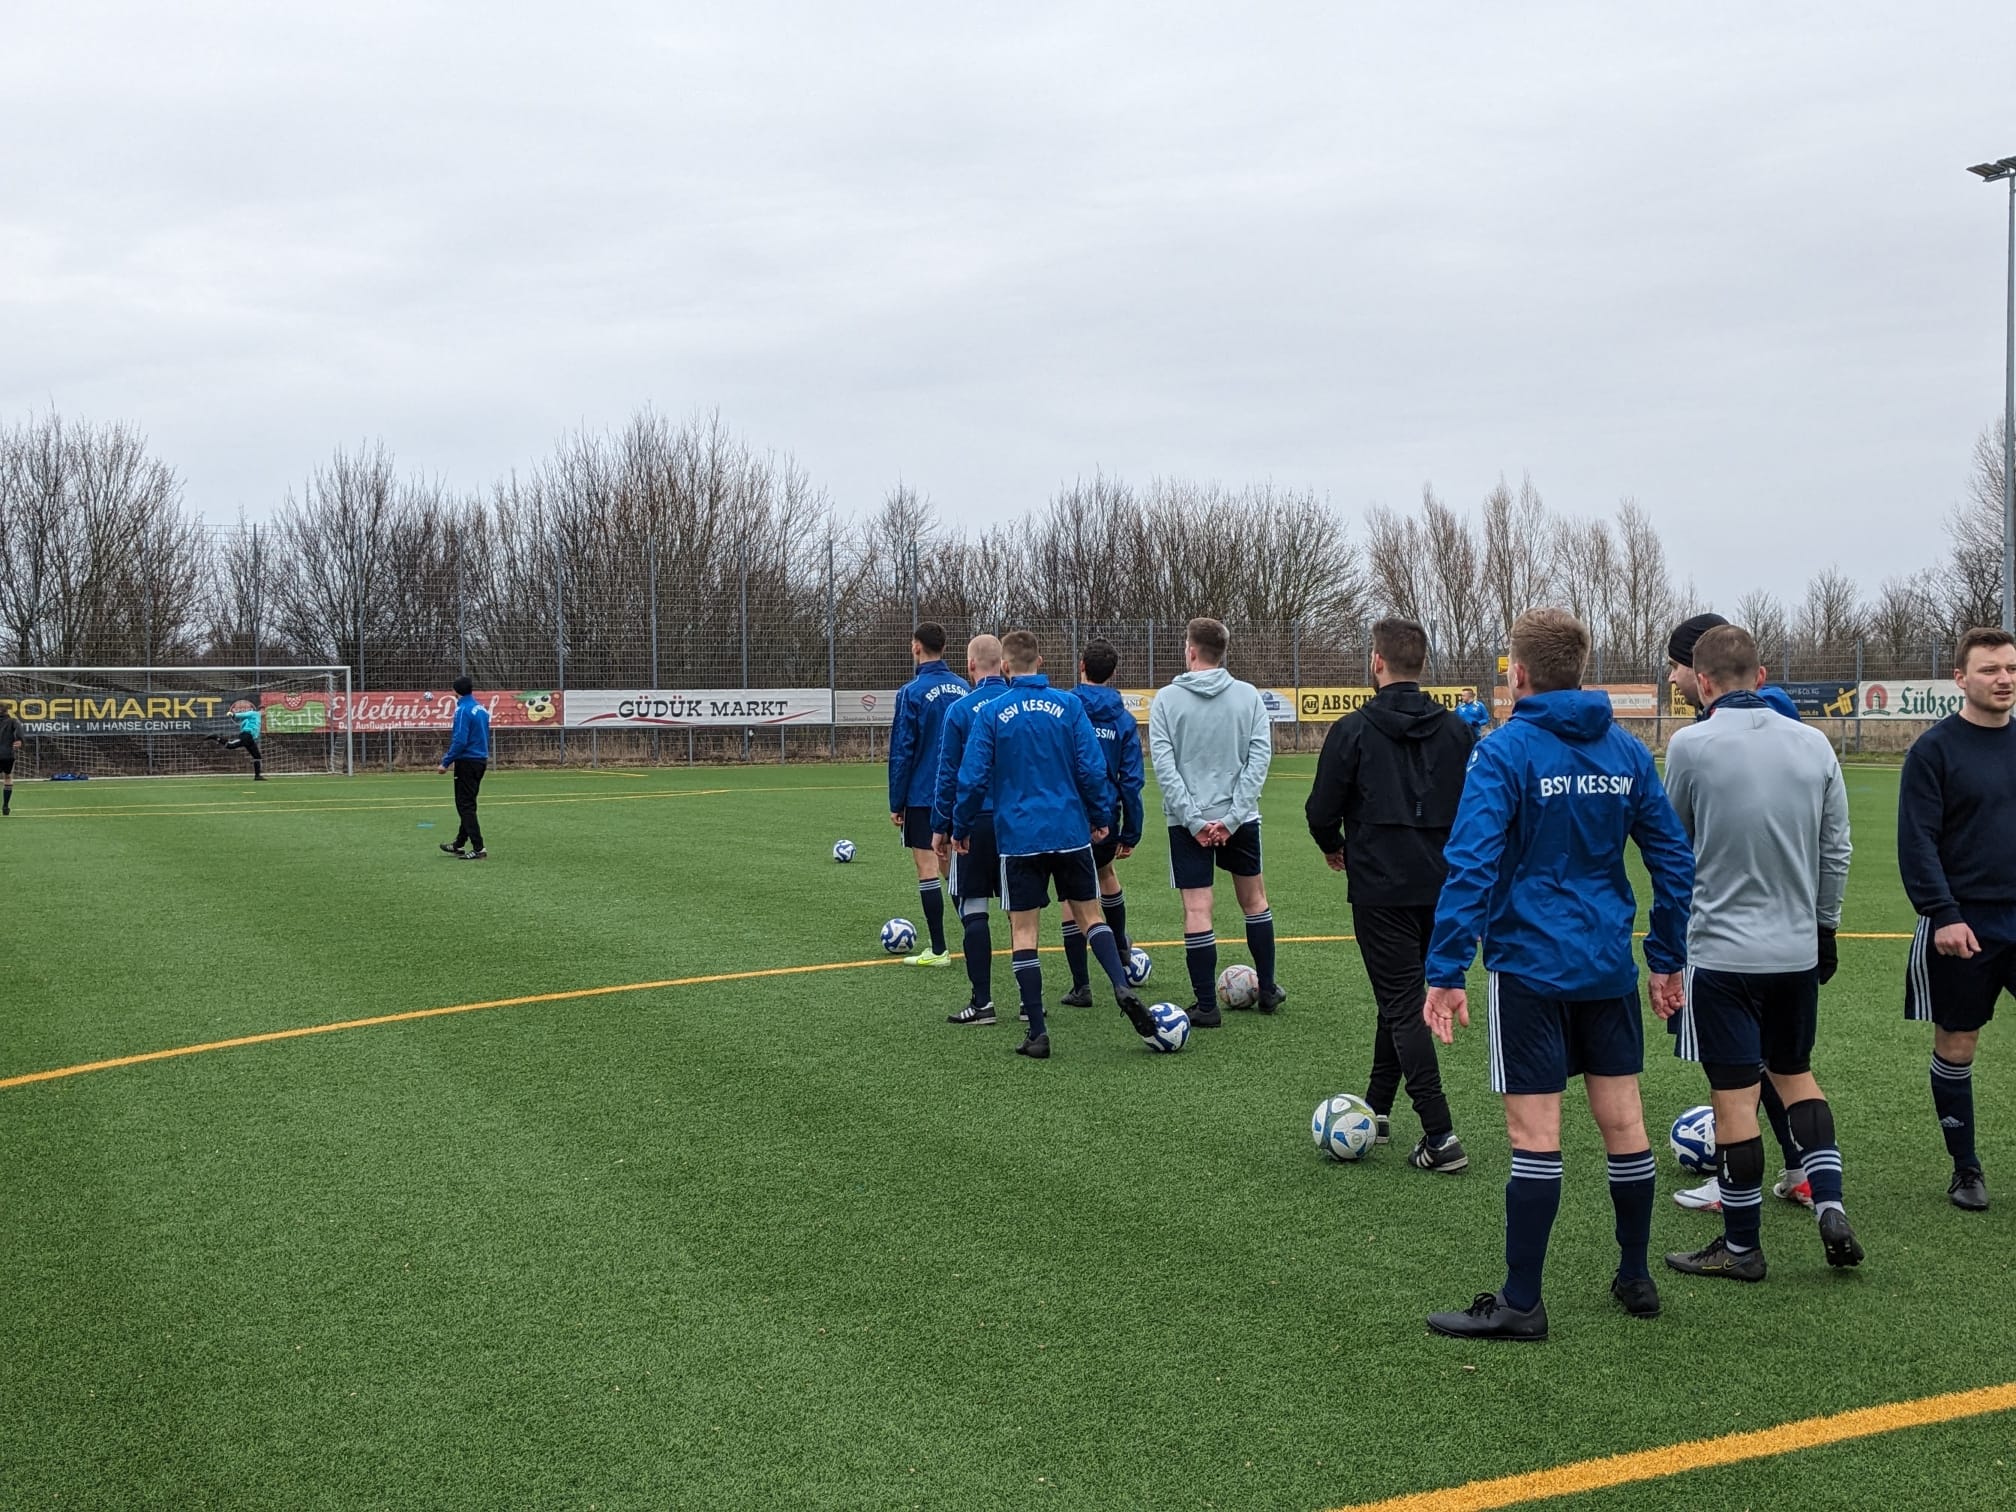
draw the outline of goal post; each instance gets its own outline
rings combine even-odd
[[[61,777],[243,776],[250,770],[249,754],[220,744],[241,734],[242,715],[259,712],[259,745],[265,775],[351,775],[352,670],[346,666],[0,667],[0,712],[18,720],[21,747],[16,753],[16,779]]]

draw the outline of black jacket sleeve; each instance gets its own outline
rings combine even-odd
[[[1331,855],[1344,850],[1344,826],[1356,786],[1358,763],[1358,720],[1348,718],[1333,724],[1320,753],[1311,792],[1305,804],[1305,815],[1311,835],[1324,854]]]
[[[1900,877],[1913,908],[1936,928],[1963,921],[1955,900],[1940,857],[1940,843],[1944,827],[1943,774],[1937,742],[1921,737],[1906,755],[1900,783],[1897,841]]]

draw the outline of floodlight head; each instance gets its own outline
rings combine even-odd
[[[1988,182],[1996,182],[2016,175],[2016,157],[2010,157],[1995,161],[1971,166],[1966,170]]]

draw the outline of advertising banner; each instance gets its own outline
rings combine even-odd
[[[1855,717],[1857,685],[1843,682],[1798,682],[1777,685],[1793,702],[1803,718],[1842,718]]]
[[[834,706],[835,722],[842,726],[892,726],[898,690],[842,690],[836,694]]]
[[[362,692],[350,694],[317,692],[266,692],[262,698],[266,734],[318,733],[348,729],[360,732],[447,731],[452,725],[456,696],[451,690],[411,690]],[[562,720],[563,694],[550,691],[477,691],[473,697],[489,712],[493,728],[558,728]]]
[[[1259,693],[1272,723],[1294,723],[1298,721],[1296,690],[1280,688],[1259,688]],[[1145,726],[1149,719],[1152,705],[1157,689],[1123,689],[1118,690],[1125,706],[1138,722]]]
[[[1662,687],[1654,684],[1631,684],[1627,685],[1600,685],[1589,687],[1584,691],[1603,692],[1609,696],[1614,716],[1620,719],[1653,719],[1662,712]],[[1514,706],[1510,688],[1501,687],[1493,689],[1492,700],[1494,719],[1502,721],[1510,716]],[[1684,712],[1676,716],[1670,706],[1664,711],[1668,717],[1692,718],[1693,709],[1682,701],[1680,707]]]
[[[732,726],[803,724],[825,726],[833,721],[834,703],[830,689],[707,689],[604,691],[573,690],[569,692],[564,713],[567,728],[634,728]]]
[[[1302,688],[1294,695],[1300,720],[1304,722],[1333,722],[1364,707],[1378,691],[1372,686],[1353,687]],[[1478,690],[1475,684],[1424,686],[1422,691],[1452,710],[1468,696],[1474,696]]]
[[[105,687],[60,694],[0,694],[0,713],[12,714],[32,736],[118,736],[164,734],[207,734],[219,730],[233,709],[253,707],[257,695],[248,691],[206,689],[199,692]]]
[[[1857,689],[1857,710],[1861,718],[1935,721],[1958,710],[1964,699],[1956,682],[1950,679],[1928,680],[1899,679],[1863,681]]]

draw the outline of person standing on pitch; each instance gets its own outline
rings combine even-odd
[[[1088,949],[1112,982],[1118,1004],[1140,1036],[1153,1034],[1153,1020],[1127,983],[1117,940],[1099,914],[1093,845],[1108,833],[1095,817],[1110,814],[1116,801],[1104,756],[1083,703],[1048,686],[1034,634],[1019,629],[1002,638],[1010,688],[985,705],[974,723],[961,760],[954,808],[952,849],[969,855],[984,801],[992,797],[1004,905],[1010,914],[1013,967],[1029,1031],[1017,1053],[1041,1060],[1050,1057],[1038,945],[1040,916],[1054,882],[1059,901],[1083,931]]]
[[[251,759],[255,781],[264,780],[262,756],[259,742],[262,731],[262,714],[256,700],[241,700],[229,710],[229,716],[237,722],[238,733],[228,739],[214,735],[207,737],[227,749],[243,749]]]
[[[1568,1078],[1580,1075],[1605,1146],[1620,1259],[1611,1294],[1632,1316],[1656,1317],[1661,1303],[1647,1263],[1656,1174],[1639,1098],[1644,1041],[1632,948],[1636,903],[1625,868],[1626,840],[1635,842],[1653,882],[1654,899],[1645,951],[1655,1009],[1668,1014],[1679,1007],[1694,860],[1648,749],[1615,724],[1607,695],[1580,688],[1591,643],[1586,629],[1566,611],[1536,608],[1518,617],[1510,636],[1511,719],[1475,747],[1446,857],[1450,871],[1438,903],[1427,971],[1426,1022],[1445,1045],[1469,1018],[1464,981],[1481,937],[1489,984],[1490,1084],[1503,1096],[1512,1152],[1506,1195],[1506,1280],[1499,1292],[1478,1294],[1467,1310],[1431,1315],[1429,1330],[1452,1337],[1540,1340],[1548,1335],[1541,1274],[1561,1195],[1561,1102]]]
[[[1694,650],[1704,633],[1730,624],[1724,617],[1708,611],[1686,620],[1670,633],[1668,645],[1668,679],[1693,711],[1696,724],[1708,718],[1712,699],[1703,694],[1694,669]],[[1765,1077],[1760,1086],[1761,1106],[1783,1155],[1783,1168],[1772,1188],[1773,1196],[1804,1207],[1813,1204],[1812,1192],[1780,1093],[1770,1078]],[[1719,1212],[1721,1199],[1720,1178],[1714,1178],[1674,1193],[1674,1201],[1684,1209]],[[1766,669],[1759,663],[1752,690],[1772,710],[1798,723],[1798,709],[1787,694],[1765,682]],[[1669,1032],[1678,1033],[1679,1021],[1675,1018],[1668,1021]]]
[[[1132,944],[1126,929],[1125,899],[1114,862],[1129,857],[1140,841],[1144,822],[1141,795],[1145,779],[1138,723],[1119,694],[1108,685],[1118,666],[1117,650],[1103,638],[1090,641],[1083,649],[1075,694],[1084,704],[1106,758],[1108,775],[1117,792],[1117,810],[1103,819],[1110,832],[1094,846],[1102,914],[1115,936],[1124,962]],[[1087,947],[1076,921],[1067,915],[1063,925],[1064,947],[1073,985],[1060,1001],[1069,1007],[1092,1006]]]
[[[947,1018],[954,1025],[983,1026],[997,1022],[992,993],[992,944],[989,907],[999,891],[999,863],[991,795],[983,796],[965,855],[950,852],[959,769],[973,722],[987,704],[1008,690],[1002,674],[1002,644],[996,636],[985,634],[972,638],[967,649],[967,674],[972,690],[952,703],[944,718],[932,819],[934,849],[948,880],[954,908],[962,922],[962,951],[971,989],[968,1004]]]
[[[1456,717],[1471,731],[1473,737],[1480,738],[1489,730],[1492,716],[1488,702],[1481,700],[1475,687],[1466,687],[1461,690],[1460,698],[1455,710]]]
[[[23,727],[11,711],[0,711],[0,816],[10,815],[13,789],[13,774],[17,755],[23,744]]]
[[[935,801],[943,721],[953,703],[970,691],[966,682],[951,670],[942,657],[947,638],[943,625],[925,621],[914,628],[911,646],[916,675],[897,695],[888,757],[889,817],[913,855],[929,948],[903,960],[907,966],[948,967],[952,959],[946,947],[942,867],[934,846],[932,810]]]
[[[454,799],[459,821],[455,842],[441,845],[439,849],[460,859],[488,860],[478,817],[478,793],[487,769],[490,737],[490,713],[474,699],[472,680],[465,675],[457,677],[451,686],[457,695],[450,744],[440,763],[441,772],[453,771]],[[465,843],[471,848],[465,854]]]
[[[1831,1109],[1811,1071],[1820,985],[1835,973],[1837,932],[1852,848],[1845,786],[1831,742],[1818,731],[1784,718],[1754,692],[1758,650],[1748,631],[1727,624],[1706,630],[1693,650],[1692,673],[1712,717],[1676,732],[1667,749],[1665,779],[1670,800],[1694,847],[1695,872],[1677,1053],[1704,1066],[1714,1108],[1724,1232],[1699,1251],[1667,1254],[1669,1267],[1690,1274],[1760,1282],[1767,1273],[1760,1224],[1765,1153],[1758,1120],[1760,1066],[1779,1092],[1810,1183],[1825,1257],[1835,1267],[1857,1266],[1864,1256],[1842,1206],[1842,1166]]]
[[[1222,1023],[1216,995],[1216,941],[1213,923],[1214,869],[1231,873],[1260,987],[1257,1005],[1262,1013],[1276,1013],[1288,995],[1275,983],[1275,927],[1265,891],[1258,802],[1272,758],[1272,723],[1257,688],[1233,678],[1222,666],[1229,642],[1227,627],[1213,618],[1191,619],[1186,639],[1186,670],[1157,695],[1151,708],[1148,741],[1170,834],[1172,882],[1183,900],[1186,960],[1196,1001],[1189,1011],[1193,1027],[1214,1028]]]
[[[2016,798],[2010,778],[2016,771],[2016,639],[2001,629],[1971,629],[1959,640],[1955,676],[1963,698],[1960,708],[1919,736],[1907,752],[1901,779],[1897,836],[1899,868],[1907,895],[1920,916],[1907,962],[1905,1017],[1934,1024],[1931,1083],[1933,1101],[1954,1170],[1947,1191],[1953,1205],[1967,1211],[1986,1211],[1990,1198],[1976,1147],[1972,1074],[1981,1028],[1991,1019],[2001,992],[2016,994]]]
[[[1443,853],[1458,809],[1474,735],[1466,724],[1418,687],[1429,647],[1424,629],[1413,621],[1389,617],[1372,626],[1372,671],[1379,690],[1369,703],[1335,723],[1325,740],[1305,812],[1310,831],[1332,870],[1346,873],[1353,931],[1376,1001],[1375,1041],[1366,1099],[1377,1117],[1380,1142],[1388,1138],[1389,1115],[1404,1077],[1423,1135],[1407,1159],[1416,1169],[1454,1174],[1468,1167],[1441,1084],[1434,1041],[1423,1017],[1426,962],[1438,897],[1447,874]]]

